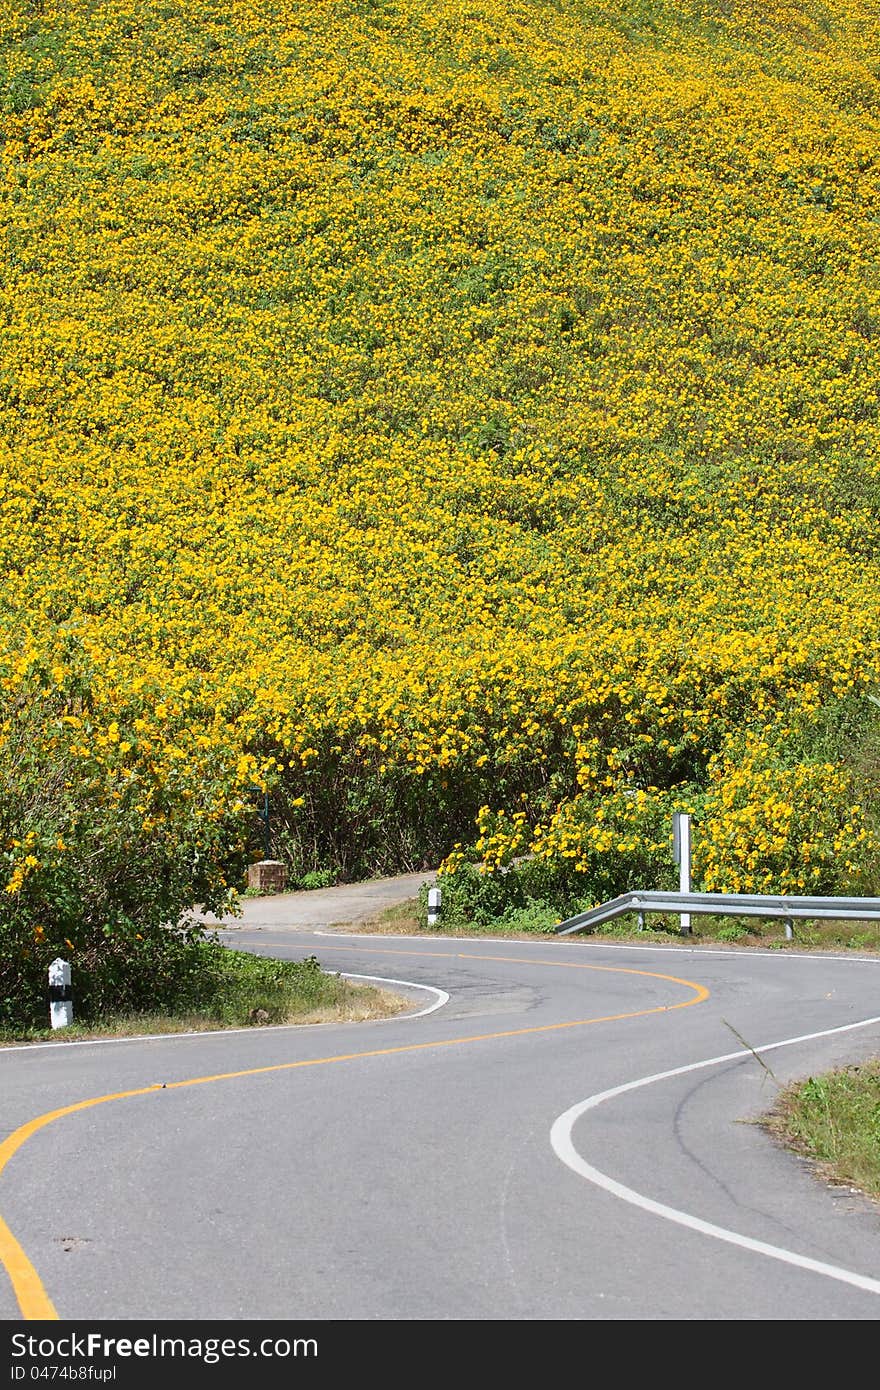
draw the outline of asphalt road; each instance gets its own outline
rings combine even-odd
[[[769,1106],[780,1082],[880,1052],[880,959],[669,946],[625,946],[578,939],[518,941],[344,935],[251,920],[229,932],[236,945],[292,958],[316,954],[325,968],[407,982],[413,1014],[381,1021],[86,1044],[56,1044],[0,1050],[3,1128],[0,1181],[0,1318],[92,1319],[799,1320],[876,1319],[880,1313],[880,1207],[854,1191],[830,1189],[751,1121]]]

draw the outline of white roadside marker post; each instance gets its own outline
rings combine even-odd
[[[679,866],[679,893],[688,895],[691,891],[691,818],[689,813],[676,812],[673,816],[673,850],[675,859]],[[685,936],[691,932],[691,913],[680,913],[680,933]]]
[[[57,958],[48,967],[48,978],[51,1028],[56,1029],[70,1025],[73,1020],[73,1009],[71,983],[71,968],[69,963]]]
[[[442,898],[441,888],[435,886],[428,889],[428,907],[427,922],[428,926],[436,925],[439,918]]]

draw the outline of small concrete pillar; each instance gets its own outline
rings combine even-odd
[[[70,1025],[73,1020],[73,1011],[71,977],[71,968],[69,963],[57,958],[48,967],[48,990],[51,1028],[56,1029]]]

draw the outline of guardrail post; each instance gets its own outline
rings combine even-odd
[[[71,981],[71,969],[70,964],[57,957],[48,967],[48,995],[50,1007],[50,1022],[53,1029],[67,1026],[73,1022],[73,1011]]]
[[[785,940],[792,940],[794,935],[793,926],[793,919],[789,918],[785,918]]]

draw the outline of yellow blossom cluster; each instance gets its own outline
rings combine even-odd
[[[852,800],[852,783],[843,769],[827,762],[781,764],[772,747],[758,735],[752,735],[737,744],[734,757],[727,751],[712,761],[696,851],[696,869],[704,891],[819,893],[834,892],[841,882],[857,885],[872,870],[880,852],[880,837],[867,822],[863,806]]]
[[[790,809],[844,784],[836,763],[777,782],[748,756],[732,762],[730,731],[799,728],[820,709],[874,690],[880,680],[880,425],[880,154],[877,8],[863,0],[602,1],[556,5],[544,0],[318,0],[306,8],[205,0],[0,0],[0,209],[7,253],[0,291],[0,615],[11,693],[38,669],[66,690],[73,641],[95,671],[85,712],[72,697],[65,737],[121,793],[130,774],[153,779],[142,809],[148,829],[164,812],[155,788],[192,790],[193,768],[212,786],[201,813],[218,817],[270,784],[280,852],[352,874],[438,861],[488,807],[479,851],[500,865],[521,851],[645,864],[659,835],[616,806],[626,787],[654,797],[688,785],[706,796],[705,883],[809,885],[869,853],[854,820],[818,844]],[[6,891],[20,889],[28,866],[15,854]]]

